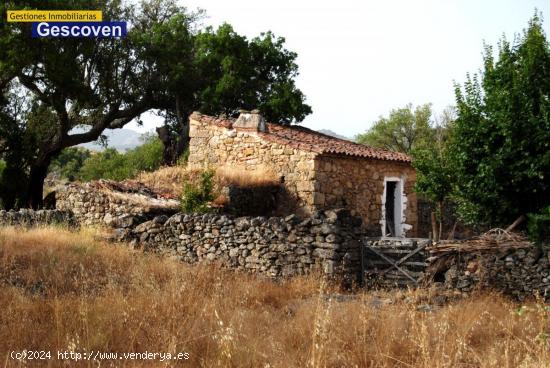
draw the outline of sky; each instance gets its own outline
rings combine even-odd
[[[387,116],[391,110],[411,103],[415,105],[431,103],[435,114],[439,113],[446,107],[454,104],[454,82],[463,83],[467,72],[477,73],[482,65],[483,41],[494,46],[504,34],[510,40],[526,27],[536,8],[546,17],[550,17],[550,0],[366,0],[310,1],[288,0],[267,1],[249,0],[190,0],[179,2],[191,10],[199,8],[206,10],[207,17],[202,23],[216,27],[225,22],[231,23],[237,32],[250,38],[269,30],[286,39],[286,48],[298,54],[297,62],[300,73],[295,82],[302,91],[314,111],[300,124],[316,130],[329,129],[339,134],[352,137],[367,130],[380,116]],[[147,113],[143,127],[138,127],[133,123],[128,127],[145,132],[163,121]],[[545,33],[550,37],[550,20],[544,23]]]

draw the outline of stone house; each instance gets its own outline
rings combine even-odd
[[[299,126],[285,126],[265,122],[261,115],[253,111],[242,113],[238,119],[224,119],[205,115],[195,112],[190,117],[190,151],[188,166],[193,169],[228,167],[241,170],[268,170],[277,176],[285,193],[277,201],[277,213],[281,215],[291,213],[307,215],[314,211],[335,208],[347,208],[355,215],[361,217],[372,236],[415,236],[417,224],[417,199],[413,189],[415,181],[415,172],[411,165],[411,158],[405,154],[378,149],[336,138]]]

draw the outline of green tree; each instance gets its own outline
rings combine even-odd
[[[90,150],[80,147],[70,147],[63,150],[57,157],[53,159],[50,168],[50,173],[57,175],[70,181],[73,181],[77,179],[80,170],[85,162],[91,155]]]
[[[135,177],[140,171],[153,171],[160,167],[162,159],[163,146],[159,139],[153,136],[148,136],[143,139],[143,144],[125,153],[119,153],[115,148],[108,148],[101,152],[94,153],[86,160],[77,174],[77,178],[84,181],[96,180],[98,179],[123,180]]]
[[[416,170],[416,176],[415,191],[421,194],[436,206],[435,216],[439,221],[439,230],[433,228],[433,235],[436,241],[441,237],[443,214],[443,206],[445,202],[450,200],[453,192],[454,174],[455,172],[449,154],[449,142],[455,118],[454,108],[447,108],[436,120],[432,135],[434,139],[427,145],[423,145],[413,150],[412,154],[414,158],[413,162],[413,166]]]
[[[250,40],[236,33],[230,24],[224,24],[215,30],[209,26],[192,37],[193,51],[180,56],[180,51],[163,57],[161,62],[156,64],[171,81],[167,86],[164,113],[166,124],[158,129],[159,136],[165,145],[165,164],[174,164],[187,147],[189,126],[188,117],[192,111],[196,110],[212,115],[238,116],[240,108],[250,110],[258,108],[267,120],[275,123],[288,124],[302,121],[312,111],[310,106],[305,103],[305,96],[296,86],[294,80],[298,74],[298,67],[295,61],[297,54],[284,48],[285,38],[275,37],[270,31]],[[179,37],[166,36],[185,32],[177,23],[169,22],[163,26],[143,34],[148,46],[143,49],[179,50]],[[166,51],[158,52],[165,55]]]
[[[496,225],[509,223],[520,215],[538,211],[550,204],[550,47],[543,31],[541,17],[536,13],[525,30],[511,44],[503,38],[499,44],[496,59],[492,47],[485,46],[483,71],[481,75],[468,76],[463,89],[456,85],[457,117],[451,147],[451,154],[456,175],[456,192],[460,199],[459,207],[462,217],[471,222],[482,222]]]
[[[101,9],[105,20],[129,20],[128,37],[120,39],[35,39],[30,37],[30,23],[9,23],[4,16],[0,21],[0,90],[3,96],[24,97],[23,112],[0,120],[8,134],[1,136],[11,140],[8,144],[0,142],[3,147],[9,147],[10,152],[0,151],[7,165],[4,173],[17,171],[21,179],[10,203],[38,207],[42,205],[43,185],[50,164],[65,148],[97,140],[105,129],[121,128],[147,111],[157,108],[166,118],[166,125],[159,130],[159,136],[165,146],[165,161],[173,164],[188,145],[188,116],[192,110],[203,109],[210,113],[223,113],[230,109],[259,107],[275,122],[299,121],[311,111],[302,94],[294,85],[293,79],[297,74],[296,55],[283,49],[284,40],[273,37],[270,33],[248,42],[224,25],[219,34],[209,29],[200,32],[196,23],[202,13],[191,13],[172,0],[146,0],[136,6],[117,0],[63,0],[45,3],[37,0],[9,1],[0,4],[0,11],[3,15],[7,9],[63,9]],[[84,126],[86,130],[74,134],[73,127]],[[251,90],[231,90],[235,86],[251,88]],[[233,77],[245,83],[232,82]],[[22,143],[26,149],[17,149]],[[15,159],[6,159],[11,154]]]
[[[25,158],[27,162],[28,182],[27,190],[19,188],[19,198],[27,197],[29,206],[40,207],[42,203],[43,185],[51,161],[65,148],[98,139],[105,128],[120,128],[150,108],[154,101],[154,84],[158,79],[136,55],[132,40],[132,30],[126,39],[34,39],[30,37],[30,23],[8,23],[3,16],[0,26],[0,87],[8,88],[17,95],[27,96],[26,112],[17,116],[17,123],[26,145],[33,148]],[[131,6],[123,6],[118,0],[102,1],[88,0],[77,2],[66,0],[48,4],[47,9],[101,9],[105,20],[131,19],[140,17],[140,13]],[[7,1],[0,5],[3,15],[6,9],[43,8],[44,2],[30,0],[26,1]],[[87,131],[75,134],[70,133],[73,128],[80,125],[89,127]],[[13,163],[7,162],[9,168]]]
[[[102,179],[119,180],[117,181],[123,180],[131,176],[131,169],[127,164],[126,157],[113,148],[107,148],[101,152],[97,152],[91,155],[91,157],[87,159],[79,172],[78,177],[81,180],[86,181]]]
[[[388,118],[382,117],[365,133],[360,134],[355,138],[358,143],[389,150],[401,152],[409,154],[415,149],[429,142],[433,139],[433,131],[430,125],[430,121],[432,113],[430,104],[426,104],[416,107],[413,111],[413,104],[408,104],[407,106],[397,109],[391,111]]]
[[[22,114],[24,107],[24,99],[11,91],[0,94],[0,156],[5,166],[0,175],[0,199],[4,208],[10,209],[16,206],[20,206],[24,205],[26,200],[24,188],[28,186],[28,170],[29,162],[27,158],[31,156],[34,143],[31,136],[24,135],[24,130],[20,123],[18,117]]]

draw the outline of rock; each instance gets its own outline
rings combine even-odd
[[[104,216],[103,221],[107,226],[109,226],[113,223],[114,219],[112,215],[109,213],[108,213]]]
[[[168,216],[164,215],[154,216],[153,221],[154,223],[162,225],[168,220]]]
[[[436,311],[437,308],[431,305],[426,304],[424,305],[419,305],[416,309],[417,311],[426,312],[432,312]]]

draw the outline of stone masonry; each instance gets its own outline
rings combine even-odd
[[[82,225],[105,225],[110,227],[129,226],[135,225],[161,214],[173,214],[179,210],[179,202],[175,200],[157,198],[139,193],[124,193],[106,189],[101,184],[106,182],[99,181],[81,184],[70,184],[56,192],[56,206],[58,210],[70,212]]]
[[[347,210],[331,210],[322,212],[318,211],[311,218],[300,219],[293,215],[285,217],[234,217],[225,215],[205,214],[176,214],[170,217],[162,215],[134,227],[121,228],[117,230],[117,236],[144,250],[174,257],[187,263],[208,262],[215,262],[228,267],[266,275],[272,277],[284,277],[305,274],[317,270],[329,276],[339,275],[350,281],[357,281],[360,274],[360,241],[363,235],[360,219],[353,218]]]
[[[124,214],[110,224],[114,229],[116,239],[128,241],[133,247],[191,263],[214,263],[227,267],[277,278],[319,272],[329,277],[341,277],[348,284],[361,280],[361,247],[366,238],[360,219],[353,217],[348,210],[316,211],[312,217],[301,219],[293,215],[285,217],[239,217],[210,214],[191,214],[157,215],[148,220],[136,214]],[[438,283],[447,289],[465,293],[486,289],[496,290],[520,300],[538,295],[545,300],[550,300],[550,251],[534,247],[492,253],[474,252],[463,253],[448,260],[447,267],[433,275],[427,271],[425,284]],[[57,224],[78,226],[80,221],[89,222],[85,216],[74,216],[70,211],[50,210],[35,211],[23,209],[19,211],[0,211],[0,226],[39,226]],[[413,239],[386,238],[379,240],[370,238],[370,244],[382,244],[400,249]],[[430,260],[422,253],[406,262],[413,262],[415,267]],[[364,252],[364,256],[370,258],[369,253]],[[370,267],[366,258],[365,267]]]
[[[459,255],[450,262],[450,267],[444,272],[440,273],[436,280],[443,282],[446,288],[466,293],[481,289],[493,288],[520,300],[536,295],[546,300],[550,300],[550,253],[548,249],[533,246],[529,248],[515,249],[494,253],[473,252]]]
[[[384,204],[385,180],[390,177],[402,183],[402,193],[396,200],[403,210],[396,220],[402,227],[402,235],[414,236],[417,224],[416,211],[416,196],[412,189],[415,181],[415,172],[411,165],[411,158],[403,154],[376,149],[335,138],[301,127],[265,123],[260,116],[247,112],[235,121],[193,113],[190,117],[190,152],[188,164],[191,169],[200,169],[224,167],[253,171],[258,170],[271,172],[279,178],[286,194],[278,199],[278,215],[295,214],[306,217],[315,211],[344,207],[363,219],[372,236],[382,235]]]

